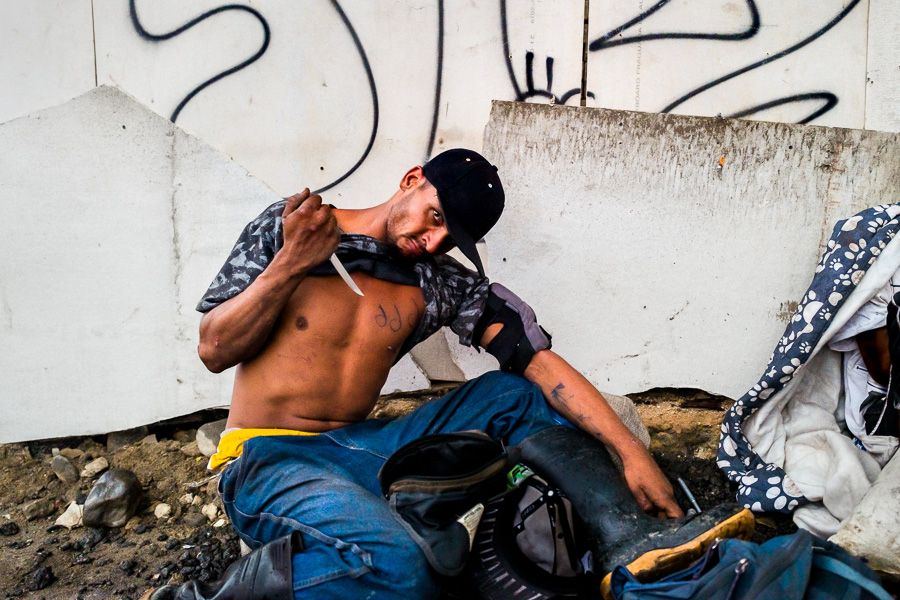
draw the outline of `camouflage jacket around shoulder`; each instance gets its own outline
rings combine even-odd
[[[368,236],[356,234],[342,234],[337,254],[343,261],[346,255],[369,255],[379,261],[393,262],[396,268],[411,270],[410,279],[417,278],[425,300],[425,313],[417,328],[404,343],[398,360],[413,347],[447,324],[459,337],[460,344],[471,346],[475,326],[483,312],[489,289],[488,280],[463,266],[452,258],[445,256],[429,257],[425,260],[407,264],[394,259],[386,244]],[[263,272],[283,244],[282,217],[285,201],[279,201],[270,206],[246,226],[234,246],[230,255],[197,306],[197,310],[204,313],[241,293]],[[348,265],[350,272],[355,269]]]

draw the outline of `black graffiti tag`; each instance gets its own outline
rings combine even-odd
[[[254,16],[262,25],[264,34],[263,42],[257,52],[247,59],[217,74],[203,82],[192,90],[181,100],[169,119],[174,123],[183,109],[196,95],[214,83],[247,67],[261,58],[268,49],[271,36],[270,29],[267,21],[259,11],[248,6],[235,4],[223,5],[205,12],[172,31],[162,34],[152,34],[144,28],[137,14],[136,0],[129,0],[129,10],[133,26],[139,35],[146,40],[158,43],[174,38],[214,15],[228,11],[245,11]],[[330,1],[352,38],[366,74],[373,106],[373,122],[368,142],[362,154],[353,166],[332,182],[318,189],[314,193],[320,193],[335,186],[350,176],[365,161],[373,146],[377,134],[379,118],[379,108],[376,87],[371,67],[361,42],[354,28],[337,0]]]
[[[136,0],[129,0],[129,10],[132,23],[140,36],[148,41],[161,42],[175,37],[188,30],[214,15],[228,11],[244,11],[249,13],[257,19],[263,27],[264,39],[259,50],[247,59],[217,74],[203,82],[187,94],[179,103],[170,118],[172,122],[176,121],[183,108],[201,91],[220,80],[247,67],[261,58],[268,48],[271,36],[269,26],[265,18],[256,10],[248,6],[231,4],[218,7],[205,12],[172,31],[164,34],[151,34],[142,25],[137,15]]]
[[[534,53],[530,51],[526,52],[525,60],[526,80],[526,87],[524,92],[519,84],[518,79],[513,68],[512,57],[509,41],[507,10],[506,0],[500,0],[501,32],[504,56],[508,74],[515,94],[515,101],[524,101],[530,98],[539,97],[546,98],[555,104],[564,104],[571,98],[582,93],[582,87],[572,89],[557,97],[552,91],[554,58],[549,56],[545,60],[547,79],[547,89],[537,89],[534,84]],[[596,98],[592,92],[587,92],[586,97]]]
[[[621,37],[616,37],[664,7],[671,0],[661,0],[650,8],[624,24],[609,31],[591,42],[589,48],[593,53],[616,46],[654,40],[673,39],[705,39],[723,41],[739,41],[751,38],[758,34],[761,26],[761,21],[758,9],[754,0],[745,0],[751,19],[750,24],[742,31],[735,33],[679,33],[673,32]],[[781,51],[709,82],[683,95],[663,108],[660,112],[667,113],[696,96],[718,85],[787,56],[818,39],[841,21],[853,10],[860,0],[852,0],[832,20],[809,36]],[[821,101],[823,105],[798,122],[803,125],[832,110],[839,100],[834,93],[826,91],[817,91],[787,96],[740,110],[724,116],[731,118],[745,117],[774,107],[792,103],[815,101]]]

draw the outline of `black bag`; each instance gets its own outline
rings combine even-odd
[[[475,532],[486,502],[506,491],[506,474],[509,469],[510,457],[504,445],[479,431],[427,435],[400,448],[384,464],[378,476],[382,492],[389,501],[390,510],[424,553],[431,566],[441,575],[450,576],[458,575],[465,567]]]

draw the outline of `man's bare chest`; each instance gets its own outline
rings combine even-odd
[[[365,294],[361,297],[356,294],[337,276],[320,276],[308,277],[293,294],[282,316],[280,330],[287,330],[295,340],[302,338],[305,344],[322,344],[336,348],[352,347],[364,353],[369,345],[379,353],[397,351],[405,339],[416,330],[426,310],[421,288],[383,281],[361,273],[354,273],[353,278]]]

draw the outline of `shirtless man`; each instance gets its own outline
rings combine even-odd
[[[395,421],[367,420],[392,365],[413,345],[448,323],[463,343],[486,347],[507,325],[478,323],[491,293],[475,245],[499,218],[505,197],[495,168],[476,152],[453,149],[405,172],[394,195],[383,204],[360,210],[334,209],[306,190],[270,207],[246,228],[229,259],[201,302],[199,357],[213,373],[237,366],[227,428],[210,468],[225,468],[219,485],[227,513],[243,540],[254,549],[294,532],[289,585],[298,598],[434,598],[440,588],[423,555],[387,509],[375,476],[386,458],[405,443],[431,433],[479,429],[513,446],[537,431],[569,421],[605,443],[622,459],[627,486],[640,508],[682,517],[670,485],[642,443],[624,426],[600,393],[543,341],[535,323],[522,316],[535,348],[518,360],[524,377],[496,372],[483,376]],[[336,250],[365,296],[359,297],[327,265]],[[478,275],[443,254],[455,245],[475,263]]]

